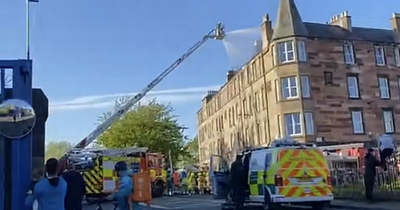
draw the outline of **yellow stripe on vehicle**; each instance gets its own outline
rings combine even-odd
[[[277,174],[282,176],[283,180],[283,186],[279,188],[278,193],[281,195],[288,197],[320,196],[324,196],[331,192],[331,188],[325,184],[323,180],[327,178],[329,174],[328,168],[326,163],[320,150],[314,149],[283,149],[278,152]],[[294,185],[290,184],[289,178],[306,176],[323,178],[317,183],[313,183],[312,185],[302,186]]]

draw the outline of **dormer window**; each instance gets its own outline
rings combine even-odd
[[[284,63],[292,62],[295,60],[294,51],[294,42],[292,41],[287,41],[278,44],[278,48],[279,62],[283,64]]]

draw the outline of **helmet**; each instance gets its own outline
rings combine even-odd
[[[128,167],[126,162],[124,161],[120,161],[116,163],[114,169],[114,170],[118,172],[120,171],[124,171],[128,170]]]

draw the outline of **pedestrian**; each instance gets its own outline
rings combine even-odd
[[[83,178],[81,174],[75,170],[75,166],[73,164],[69,164],[68,167],[68,171],[67,171],[63,173],[63,177],[67,184],[67,191],[65,199],[65,210],[82,210],[82,203],[83,197],[85,194],[85,183]]]
[[[245,174],[245,169],[243,164],[242,159],[243,156],[239,154],[239,155],[236,156],[236,160],[231,164],[231,170],[230,174],[231,178],[231,187],[233,195],[232,197],[238,209],[242,208],[245,200],[245,187],[247,183],[246,177]]]
[[[130,171],[128,169],[127,163],[123,161],[118,161],[115,165],[114,169],[117,174],[118,180],[118,188],[115,193],[112,194],[112,199],[116,201],[115,202],[119,210],[130,210],[131,206],[130,207],[131,196],[133,192],[133,186],[132,179],[130,175]]]
[[[387,167],[386,160],[394,153],[396,146],[396,145],[392,136],[387,134],[382,134],[378,137],[380,154],[381,165],[384,169],[384,171],[387,171]]]
[[[171,169],[170,166],[167,170],[166,176],[167,188],[167,194],[168,196],[172,196],[174,194],[173,183],[173,178]]]
[[[32,176],[30,185],[28,191],[27,196],[29,196],[29,192],[34,190],[35,185],[43,178],[43,170],[39,169],[34,169],[32,172]],[[35,210],[39,209],[38,208],[38,204],[36,199],[33,203],[32,209]]]
[[[46,178],[40,180],[34,185],[33,189],[28,190],[27,194],[28,194],[25,200],[25,204],[29,207],[31,207],[36,199],[38,204],[38,210],[64,210],[64,199],[66,194],[67,188],[67,184],[63,178],[57,176],[58,172],[59,165],[58,160],[54,158],[51,158],[46,161],[45,170],[46,168]]]
[[[365,170],[364,175],[365,191],[365,195],[367,200],[371,202],[373,201],[373,191],[375,183],[376,169],[376,167],[380,165],[380,163],[376,158],[374,152],[374,150],[370,148],[365,156]]]

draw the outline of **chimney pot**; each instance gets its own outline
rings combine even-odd
[[[265,22],[271,20],[269,18],[269,14],[264,14],[262,20],[262,22]]]

